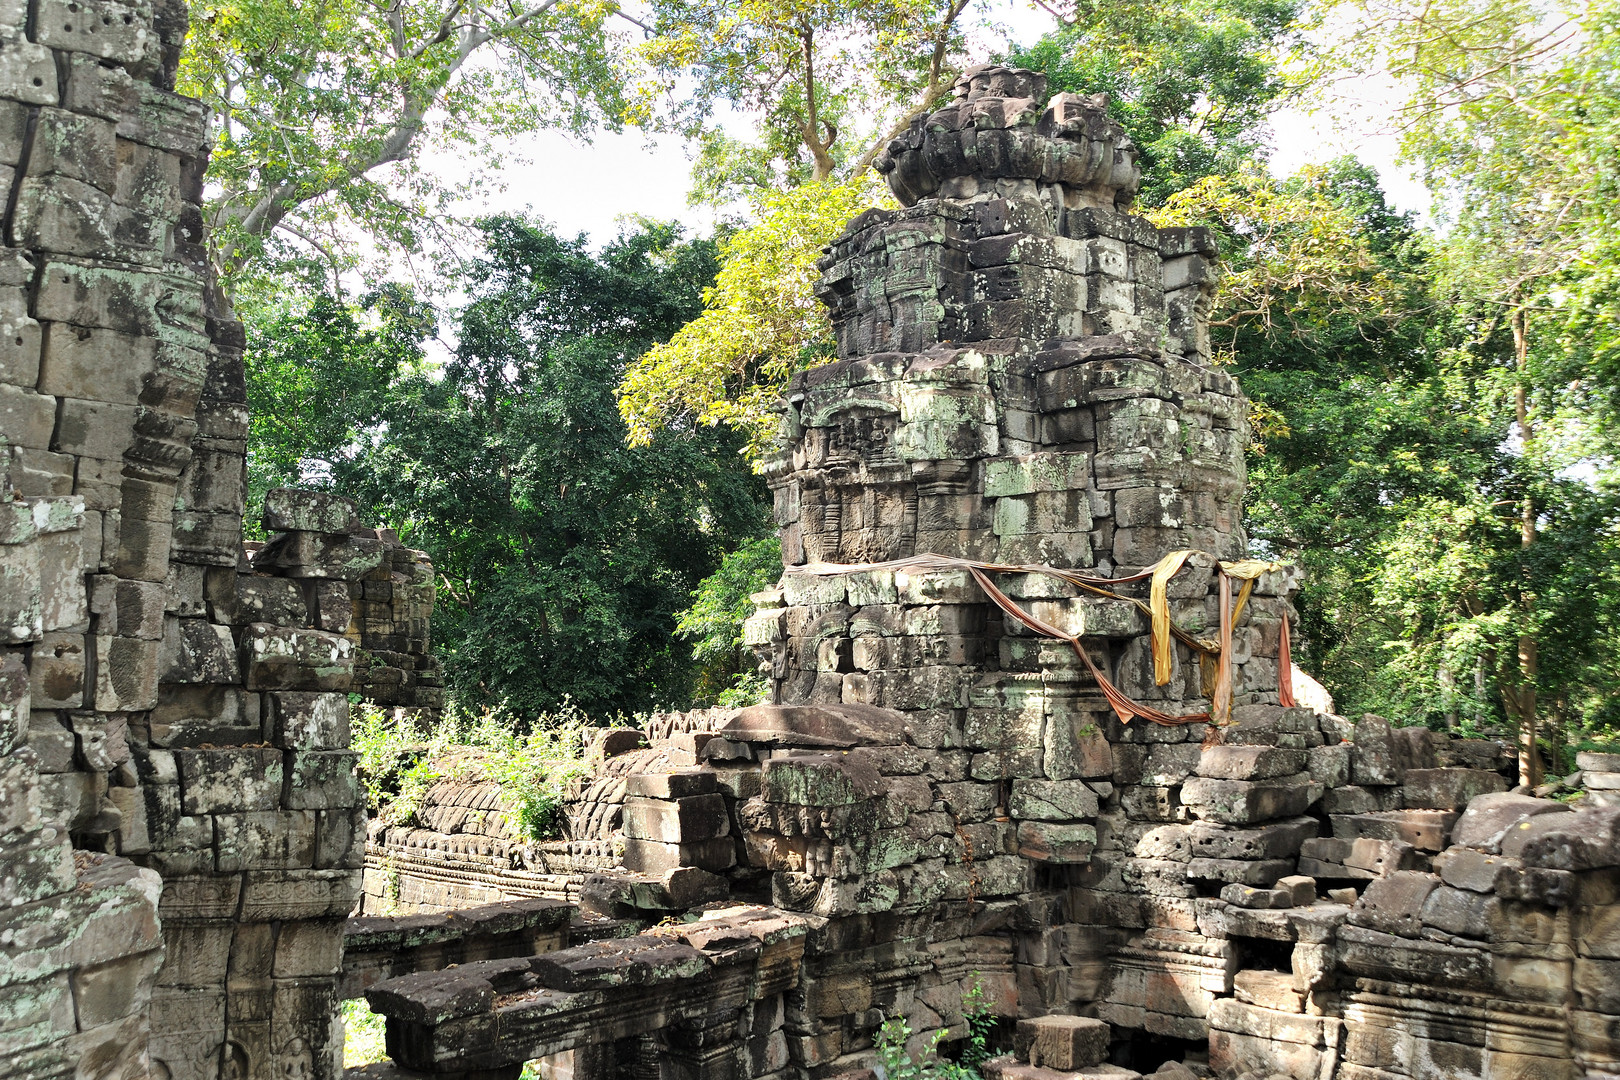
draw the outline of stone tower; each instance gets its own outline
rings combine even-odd
[[[1063,723],[1084,727],[1107,711],[1069,648],[1036,639],[983,602],[983,593],[962,573],[809,576],[792,571],[808,563],[876,563],[928,553],[1002,564],[1038,563],[1123,578],[1182,548],[1241,559],[1246,402],[1231,376],[1211,365],[1206,320],[1216,272],[1212,236],[1204,229],[1158,229],[1129,211],[1140,180],[1136,148],[1098,99],[1059,93],[1043,106],[1046,79],[1036,72],[989,65],[965,73],[950,104],[913,124],[877,161],[904,209],[867,211],[828,249],[818,293],[830,309],[840,360],[797,377],[787,390],[781,449],[768,466],[788,570],[782,608],[764,610],[754,623],[756,644],[771,644],[775,700],[784,703],[862,702],[910,711],[916,725],[947,745],[1056,748],[1071,741],[1037,729],[1055,701]],[[1060,585],[1049,577],[1006,577],[1007,591],[1045,621],[1086,638],[1126,694],[1174,714],[1207,707],[1206,679],[1181,645],[1169,683],[1155,685],[1145,621],[1133,607]],[[1235,701],[1275,701],[1281,582],[1269,575],[1241,615],[1233,648]],[[1169,587],[1175,622],[1194,633],[1213,634],[1219,618],[1209,559],[1197,555]],[[1020,724],[974,720],[980,709],[1021,714]]]

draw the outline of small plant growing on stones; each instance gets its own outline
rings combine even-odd
[[[996,1024],[996,1017],[990,1008],[981,982],[976,980],[962,1000],[963,1017],[968,1029],[968,1036],[954,1061],[943,1058],[939,1047],[947,1033],[945,1029],[934,1032],[925,1047],[916,1055],[906,1050],[913,1033],[903,1016],[891,1018],[880,1027],[873,1039],[879,1062],[874,1070],[880,1080],[981,1080],[980,1066],[993,1055],[990,1039]]]
[[[359,772],[372,811],[392,823],[410,823],[431,785],[445,780],[494,781],[510,796],[521,832],[536,842],[559,836],[569,783],[586,772],[584,752],[594,725],[572,702],[565,701],[563,708],[523,726],[502,710],[488,710],[475,716],[451,710],[432,728],[409,717],[362,703],[353,706],[352,745],[360,753]]]

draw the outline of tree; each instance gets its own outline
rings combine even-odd
[[[307,300],[284,291],[248,312],[249,336],[254,345],[245,355],[250,421],[248,507],[260,506],[265,492],[274,487],[329,483],[336,469],[352,459],[383,407],[387,393],[401,375],[419,371],[424,363],[423,340],[434,332],[435,313],[400,285],[386,284],[348,304],[325,292]]]
[[[550,0],[495,4],[474,0],[396,0],[382,5],[358,0],[194,0],[178,88],[209,106],[213,131],[208,222],[222,265],[233,277],[260,265],[313,264],[329,276],[357,258],[356,229],[384,250],[417,252],[423,230],[434,229],[450,192],[419,164],[427,142],[487,154],[491,137],[559,126],[579,133],[620,119],[626,108],[620,93],[624,43],[608,31],[617,5]]]
[[[774,533],[749,541],[725,556],[718,571],[704,580],[694,594],[692,606],[681,613],[676,632],[694,642],[692,654],[700,669],[694,687],[694,701],[701,704],[750,705],[769,697],[769,681],[758,676],[750,651],[744,645],[743,623],[756,610],[751,597],[773,585],[781,575],[782,551],[779,538]]]
[[[1286,55],[1302,48],[1300,29],[1301,0],[1196,0],[1171,6],[1142,0],[1071,0],[1044,5],[1063,23],[1058,30],[1011,58],[1011,62],[1045,71],[1051,92],[1108,93],[1110,115],[1120,122],[1142,153],[1141,205],[1153,207],[1202,178],[1231,173],[1263,159],[1267,117],[1301,87],[1298,79],[1285,76],[1282,63]]]
[[[671,424],[727,425],[748,439],[751,453],[759,457],[775,432],[771,401],[793,373],[833,358],[830,320],[811,290],[820,273],[815,262],[853,215],[887,196],[874,172],[865,172],[847,182],[814,181],[757,198],[758,224],[734,232],[720,242],[721,265],[714,286],[705,293],[703,311],[665,343],[654,346],[627,368],[619,389],[619,405],[633,442],[644,446]]]
[[[1516,587],[1516,664],[1502,673],[1499,691],[1520,732],[1520,781],[1540,782],[1538,694],[1544,684],[1537,627],[1545,621],[1537,569],[1545,563],[1536,550],[1564,469],[1591,455],[1612,423],[1617,385],[1607,364],[1588,366],[1592,352],[1562,340],[1572,322],[1590,324],[1590,304],[1614,289],[1616,165],[1620,165],[1620,35],[1612,2],[1572,6],[1462,0],[1417,4],[1373,0],[1356,6],[1363,23],[1344,52],[1352,64],[1383,65],[1411,91],[1402,111],[1405,151],[1421,164],[1446,220],[1438,267],[1443,287],[1474,329],[1471,347],[1479,357],[1502,356],[1498,385],[1510,394],[1517,451],[1513,465],[1520,552]]]
[[[727,552],[765,529],[764,493],[728,433],[705,428],[664,431],[644,447],[629,447],[611,393],[624,364],[694,315],[716,265],[712,243],[682,240],[676,227],[642,222],[593,255],[583,237],[564,239],[533,223],[501,217],[481,224],[486,250],[463,285],[471,299],[455,320],[459,343],[450,361],[435,369],[404,368],[385,390],[369,422],[318,430],[353,449],[311,446],[301,460],[330,462],[331,487],[358,500],[368,517],[395,525],[407,542],[428,550],[440,578],[433,633],[452,695],[467,706],[505,702],[517,715],[533,717],[568,700],[597,716],[685,701],[694,667],[689,647],[672,639],[678,613]]]
[[[669,100],[669,121],[691,136],[702,137],[699,192],[724,200],[742,189],[830,180],[838,173],[852,179],[865,171],[885,143],[947,92],[957,72],[961,41],[960,22],[969,0],[657,0],[652,35],[641,51],[653,66],[652,76],[640,90],[644,111],[650,115],[658,98]],[[711,126],[714,109],[723,103],[759,113],[759,141],[753,145],[730,137]]]
[[[699,140],[700,156],[694,170],[694,197],[724,204],[743,197],[751,219],[722,242],[720,274],[699,318],[629,367],[619,397],[621,411],[638,443],[671,423],[725,424],[743,433],[757,458],[772,436],[771,403],[792,373],[833,358],[830,323],[812,292],[820,252],[862,208],[894,203],[870,165],[889,140],[940,101],[961,68],[960,26],[968,0],[885,0],[879,3],[850,3],[845,0],[673,0],[660,4],[657,33],[645,50],[662,80],[651,88],[669,90],[679,72],[695,72],[696,90],[671,112],[682,129]],[[710,126],[713,110],[723,102],[762,112],[758,142],[746,143]]]

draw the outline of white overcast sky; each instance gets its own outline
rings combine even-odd
[[[711,210],[690,208],[685,202],[691,161],[685,143],[675,138],[651,139],[642,133],[600,134],[587,144],[556,133],[543,133],[511,142],[510,162],[499,176],[504,188],[462,208],[471,213],[534,211],[568,235],[584,231],[598,244],[616,234],[618,217],[629,214],[685,222],[695,233],[706,233],[714,224]],[[1428,205],[1425,190],[1395,163],[1395,137],[1378,126],[1389,117],[1389,93],[1372,90],[1341,96],[1332,117],[1293,109],[1279,114],[1274,121],[1272,168],[1279,175],[1289,175],[1307,163],[1325,161],[1350,151],[1378,170],[1387,193],[1399,208],[1423,211]],[[1006,33],[981,33],[970,45],[980,58],[1005,49],[1007,41],[1031,44],[1054,25],[1049,16],[1023,1],[995,6]],[[432,154],[423,164],[454,177],[459,161]],[[739,118],[738,134],[747,133],[746,118]]]

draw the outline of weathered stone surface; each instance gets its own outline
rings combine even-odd
[[[308,691],[347,690],[353,677],[354,665],[354,646],[348,639],[321,631],[289,629],[256,622],[244,630],[242,649],[247,687],[251,690],[301,690]]]
[[[1253,824],[1302,814],[1322,794],[1306,773],[1273,779],[1253,781],[1214,779],[1198,777],[1189,780],[1182,788],[1181,799],[1198,817],[1226,824]]]
[[[726,836],[729,831],[729,819],[723,799],[717,794],[690,796],[668,800],[633,797],[625,801],[623,815],[625,835],[632,838],[673,844],[692,843]]]
[[[1473,799],[1482,794],[1505,792],[1508,786],[1507,779],[1499,774],[1482,770],[1446,768],[1442,769],[1408,769],[1404,776],[1403,798],[1406,806],[1413,809],[1428,808],[1446,810],[1460,810],[1468,806]]]
[[[1073,1070],[1101,1064],[1107,1055],[1111,1036],[1110,1027],[1101,1020],[1071,1016],[1049,1016],[1019,1021],[1015,1041],[1015,1054],[1030,1065],[1060,1070]]]
[[[359,525],[354,506],[350,500],[318,491],[284,488],[275,488],[266,493],[263,510],[263,526],[269,532],[300,531],[330,534],[344,534]]]

